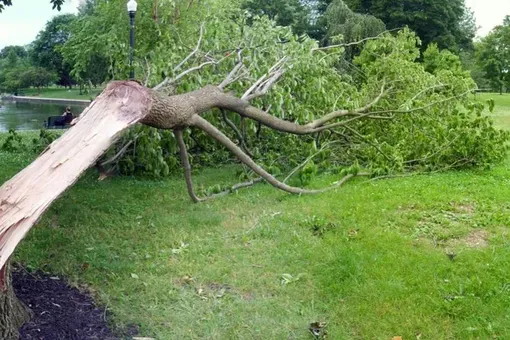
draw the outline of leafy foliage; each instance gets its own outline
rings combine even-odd
[[[489,81],[492,88],[503,93],[504,88],[510,89],[510,16],[507,16],[504,21],[503,25],[495,27],[477,46],[477,53],[478,63],[485,73],[485,76]]]
[[[464,0],[452,0],[448,1],[438,0],[423,1],[419,0],[375,0],[371,1],[357,0],[345,0],[346,4],[353,10],[357,12],[370,14],[382,20],[389,29],[408,27],[417,33],[423,43],[424,49],[431,43],[436,42],[441,49],[459,50],[472,48],[472,41],[476,32],[476,27],[474,23],[473,15],[466,7]]]
[[[356,75],[342,73],[338,60],[350,52],[342,47],[320,51],[316,40],[294,35],[290,28],[280,26],[268,17],[242,12],[240,2],[213,0],[198,2],[179,1],[159,3],[147,0],[140,0],[139,13],[153,13],[137,16],[135,66],[138,79],[150,86],[158,85],[165,77],[173,78],[186,69],[215,58],[218,62],[188,75],[165,89],[169,95],[191,91],[209,84],[219,84],[238,61],[237,51],[241,56],[247,74],[228,88],[239,96],[282,58],[288,58],[285,75],[267,95],[255,100],[253,104],[264,109],[279,118],[303,124],[338,109],[353,109],[367,104],[377,97],[383,86],[387,89],[383,97],[372,110],[374,118],[355,119],[334,131],[325,131],[317,135],[301,137],[278,133],[231,113],[226,115],[243,133],[245,141],[257,162],[277,176],[296,168],[295,178],[305,185],[317,174],[326,171],[343,175],[366,170],[375,175],[380,175],[414,170],[429,171],[472,166],[486,166],[501,159],[506,151],[507,134],[493,128],[489,120],[481,116],[482,105],[469,102],[467,95],[475,86],[469,74],[463,70],[458,57],[433,45],[423,54],[424,64],[419,63],[421,41],[407,29],[396,35],[385,34],[364,44],[351,57],[358,55],[351,64]],[[72,26],[70,37],[61,49],[65,59],[75,65],[73,75],[81,78],[93,57],[98,56],[108,64],[108,77],[124,79],[128,75],[127,54],[128,19],[123,1],[113,0],[90,7]],[[122,155],[113,165],[121,174],[163,177],[180,168],[173,133],[144,127],[137,127],[126,133],[106,155],[105,160]],[[343,3],[335,1],[330,7],[331,31],[330,39],[340,36],[351,41],[383,30],[383,24],[372,17],[353,14]],[[215,165],[228,161],[231,155],[199,131],[189,130],[185,135],[193,166]],[[204,116],[234,140],[239,142],[239,137],[225,122],[219,112],[210,112]],[[201,32],[203,36],[199,51],[179,68],[174,68],[192,52]],[[239,173],[242,179],[251,173]]]
[[[0,90],[9,91],[15,91],[23,86],[22,79],[18,76],[25,71],[30,64],[28,60],[26,50],[20,46],[6,46],[0,53]]]
[[[59,137],[56,133],[52,133],[45,129],[41,129],[38,138],[33,138],[32,141],[32,151],[36,153],[40,153],[41,152],[49,145]]]
[[[385,24],[380,20],[370,15],[362,14],[353,12],[342,0],[334,0],[329,6],[325,14],[327,31],[326,38],[328,44],[334,44],[336,39],[337,41],[339,36],[343,42],[348,43],[359,41],[368,37],[374,37],[381,33],[385,30]],[[349,55],[353,54],[351,51],[347,50]],[[354,45],[351,49],[356,48]]]
[[[1,147],[2,151],[13,152],[18,152],[25,149],[26,145],[24,144],[23,139],[15,130],[11,129],[10,129],[8,133],[8,135]]]
[[[418,63],[419,41],[414,34],[405,29],[395,37],[387,33],[378,40],[368,42],[355,62],[364,78],[361,82],[341,77],[336,71],[337,53],[310,53],[316,42],[309,40],[299,41],[286,29],[276,26],[267,19],[257,18],[249,28],[232,25],[227,31],[229,36],[221,36],[221,27],[215,26],[216,45],[220,50],[228,45],[243,46],[243,59],[250,72],[250,79],[256,79],[267,71],[281,56],[290,56],[293,65],[272,92],[256,103],[260,107],[271,107],[271,113],[280,118],[305,123],[338,108],[353,108],[362,106],[376,96],[382,84],[391,84],[391,91],[372,111],[383,112],[397,108],[397,112],[383,113],[376,119],[357,120],[334,133],[326,132],[314,138],[283,135],[231,115],[230,119],[239,126],[244,125],[249,146],[255,158],[275,175],[280,175],[303,163],[296,175],[301,184],[308,184],[315,175],[322,172],[337,172],[344,175],[366,169],[375,176],[414,170],[429,171],[476,166],[487,166],[502,159],[506,153],[507,133],[494,129],[490,120],[481,116],[483,105],[470,102],[466,96],[475,86],[468,73],[462,69],[459,58],[447,51],[441,51],[433,44],[424,54],[424,64]],[[136,157],[126,155],[122,162],[130,166],[121,168],[123,173],[162,176],[178,167],[177,149],[170,133],[144,128],[146,132],[142,131],[133,132],[148,136],[133,152]],[[187,136],[187,142],[193,152],[192,163],[212,165],[227,158],[223,151],[200,134]],[[210,83],[220,83],[219,75],[226,74],[236,61],[231,58],[222,65],[189,76],[184,83],[177,84],[175,92],[189,91]],[[214,112],[206,117],[225,131],[230,129],[221,121],[219,114]],[[248,78],[231,87],[234,92],[240,93],[251,84]],[[206,158],[198,151],[207,144]],[[264,50],[250,49],[250,46],[265,46]],[[231,138],[236,139],[236,134],[230,133]]]
[[[294,33],[299,35],[304,33],[308,33],[310,29],[311,15],[311,10],[300,0],[282,0],[278,1],[266,0],[248,0],[243,4],[242,8],[248,10],[253,15],[257,16],[266,15],[273,20],[279,25],[292,27]]]
[[[50,85],[56,81],[57,77],[55,73],[41,67],[31,66],[25,50],[19,46],[7,46],[3,51],[9,50],[8,54],[0,53],[0,90],[4,90],[10,92],[15,92],[20,89],[32,86],[39,88]],[[1,55],[5,56],[3,59]]]
[[[71,77],[71,65],[64,61],[60,48],[66,43],[70,36],[70,30],[72,22],[77,18],[71,14],[65,14],[56,16],[46,24],[45,28],[39,33],[36,39],[31,45],[30,54],[34,65],[46,68],[58,74],[58,84],[64,86],[70,86],[75,82]]]
[[[11,53],[12,53],[18,58],[25,58],[29,55],[28,54],[26,50],[23,46],[11,45],[12,46],[7,46],[3,48],[0,52],[0,58],[3,59],[8,58]]]
[[[56,133],[52,133],[44,129],[41,129],[38,137],[32,139],[32,144],[26,142],[22,136],[17,132],[13,129],[10,129],[6,138],[2,144],[0,148],[1,150],[12,153],[32,152],[37,154],[41,152],[51,143],[59,137]]]

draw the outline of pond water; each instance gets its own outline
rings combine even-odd
[[[0,103],[0,132],[4,132],[10,129],[19,130],[37,130],[44,127],[44,123],[49,116],[56,116],[60,115],[64,112],[66,105],[56,104],[45,104],[19,103],[4,101]],[[84,110],[85,106],[71,105],[71,110],[74,115],[78,115]]]

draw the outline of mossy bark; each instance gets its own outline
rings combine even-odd
[[[19,330],[23,324],[29,320],[31,316],[31,312],[25,304],[20,301],[16,296],[13,289],[12,284],[11,266],[8,262],[0,271],[0,339],[5,340],[14,340],[19,338]]]

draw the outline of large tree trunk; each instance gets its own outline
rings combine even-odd
[[[151,106],[151,99],[148,90],[135,82],[115,82],[110,84],[100,96],[83,112],[78,123],[53,143],[32,163],[0,187],[0,269],[4,266],[16,246],[54,200],[60,196],[66,189],[76,182],[80,175],[94,163],[117,138],[119,133],[146,116]]]
[[[6,264],[0,272],[0,339],[5,340],[18,339],[19,335],[19,329],[24,323],[30,319],[30,311],[22,302],[18,300],[14,293],[12,285],[12,278],[10,270],[10,265]]]
[[[149,90],[134,82],[114,82],[84,111],[78,123],[52,144],[30,165],[0,187],[0,269],[0,319],[0,340],[17,339],[18,329],[28,318],[27,309],[17,299],[12,289],[10,267],[7,263],[16,246],[49,206],[56,199],[79,178],[82,173],[94,163],[117,138],[119,133],[146,116],[151,106],[151,102]]]
[[[0,187],[0,269],[0,311],[0,340],[16,338],[18,328],[27,318],[27,313],[22,304],[17,300],[11,287],[10,272],[7,262],[16,247],[30,229],[34,226],[45,211],[64,191],[75,183],[83,172],[93,165],[97,160],[119,136],[120,132],[139,122],[158,128],[171,129],[189,126],[193,115],[202,113],[217,105],[219,91],[214,87],[206,87],[200,90],[170,97],[157,93],[133,81],[118,81],[110,83],[100,96],[96,98],[80,116],[78,122],[44,151],[36,160]]]

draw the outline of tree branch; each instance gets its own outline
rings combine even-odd
[[[197,203],[203,201],[203,200],[196,195],[194,191],[193,186],[191,174],[191,166],[189,162],[189,159],[186,146],[183,138],[183,134],[181,129],[174,129],[174,133],[179,149],[181,162],[183,166],[184,170],[186,184],[188,193],[193,202]]]
[[[237,63],[231,71],[226,77],[218,86],[219,89],[223,90],[229,85],[234,82],[239,78],[238,75],[239,71],[244,67],[243,63],[242,54],[242,49],[238,49],[237,53],[238,61]]]
[[[124,145],[118,153],[108,160],[99,164],[100,167],[103,167],[114,162],[122,156],[123,156],[131,144],[132,144],[136,141],[139,136],[140,135],[136,135],[136,136]]]
[[[150,64],[147,58],[145,57],[144,59],[146,63],[147,71],[146,78],[145,76],[144,86],[147,87],[150,79],[151,73],[151,69]]]
[[[230,110],[239,114],[244,117],[252,119],[275,130],[300,135],[310,134],[343,126],[352,122],[363,118],[384,119],[391,119],[392,117],[377,116],[380,114],[405,114],[427,109],[433,106],[448,102],[454,99],[459,98],[471,92],[472,89],[457,95],[427,104],[423,106],[405,110],[396,109],[373,111],[369,110],[378,103],[387,91],[382,87],[381,92],[372,102],[361,108],[349,111],[347,110],[339,110],[326,115],[307,124],[303,125],[280,119],[265,112],[260,109],[250,105],[247,101],[224,93],[218,93],[217,98],[216,107]],[[334,123],[326,124],[333,120],[348,115],[352,115],[355,117]]]
[[[182,78],[192,72],[200,70],[206,66],[209,65],[215,64],[215,65],[220,63],[224,58],[222,58],[222,59],[218,61],[214,60],[211,60],[203,63],[197,66],[191,68],[183,72],[170,81],[170,84],[174,84],[175,83]]]
[[[378,103],[380,100],[387,92],[385,89],[384,83],[381,87],[380,94],[371,102],[363,107],[352,110],[339,110],[328,114],[306,125],[307,126],[313,128],[317,128],[334,119],[339,118],[343,116],[350,115],[365,113]]]
[[[314,158],[326,149],[329,145],[341,142],[339,140],[335,140],[327,143],[322,146],[317,152],[310,156],[303,162],[293,169],[286,177],[282,182],[285,183],[298,171],[311,161]]]
[[[229,119],[227,115],[226,110],[222,109],[221,110],[223,119],[228,126],[234,131],[237,136],[239,140],[239,142],[243,150],[251,157],[253,157],[253,155],[247,147],[245,141],[243,134],[241,132],[233,122]]]
[[[362,140],[363,140],[374,148],[384,157],[385,157],[388,162],[393,162],[393,161],[388,155],[383,152],[379,146],[375,143],[370,142],[367,138],[358,132],[347,125],[344,126],[344,127],[349,130],[357,136]]]
[[[404,29],[402,27],[398,28],[392,29],[382,32],[376,36],[370,37],[365,38],[358,41],[333,45],[331,45],[323,47],[317,47],[312,49],[311,52],[319,51],[323,51],[336,48],[354,46],[354,45],[358,45],[367,41],[379,39],[382,35],[387,33]]]
[[[249,105],[247,101],[224,93],[218,95],[219,98],[217,107],[227,109],[231,111],[236,112],[242,116],[255,120],[273,129],[284,132],[300,135],[310,134],[331,128],[331,125],[323,125],[326,123],[337,118],[348,115],[358,115],[355,117],[364,117],[372,113],[363,115],[363,112],[370,110],[370,108],[377,104],[386,92],[382,86],[381,94],[370,103],[363,107],[353,110],[338,110],[305,125],[298,124],[280,119],[269,114],[253,106]]]
[[[202,197],[198,197],[195,192],[193,187],[191,170],[191,166],[189,162],[189,159],[186,146],[184,141],[183,134],[181,129],[175,129],[174,132],[179,149],[180,157],[184,170],[186,184],[188,193],[193,202],[197,203],[202,202],[206,200],[221,197],[236,191],[240,189],[252,186],[262,181],[262,178],[258,178],[248,181],[236,184],[232,186],[226,190],[209,196]]]
[[[258,183],[263,181],[263,178],[260,177],[255,179],[248,181],[236,184],[232,186],[226,190],[206,197],[203,200],[216,198],[224,196],[234,192],[240,189],[252,186]]]
[[[342,185],[347,181],[356,175],[348,175],[331,186],[323,189],[311,190],[293,187],[279,181],[257,164],[226,136],[219,130],[206,120],[197,115],[194,115],[191,121],[192,125],[201,129],[226,147],[239,158],[239,160],[245,164],[266,181],[275,187],[284,191],[295,194],[312,194],[326,192]],[[365,173],[361,173],[356,176],[368,176],[369,174]]]
[[[262,76],[242,95],[241,99],[249,101],[262,96],[266,94],[269,90],[279,79],[285,72],[284,66],[285,62],[290,58],[287,57],[283,57],[274,65],[269,69],[267,73]]]
[[[198,41],[196,46],[189,55],[182,60],[177,66],[176,65],[172,71],[172,73],[173,73],[177,72],[187,61],[197,53],[200,47],[202,41],[203,35],[204,23],[202,23],[200,27],[200,33]],[[172,82],[171,78],[167,77],[165,80],[153,88],[154,90],[158,90],[165,86],[169,83],[176,82],[175,78]]]

